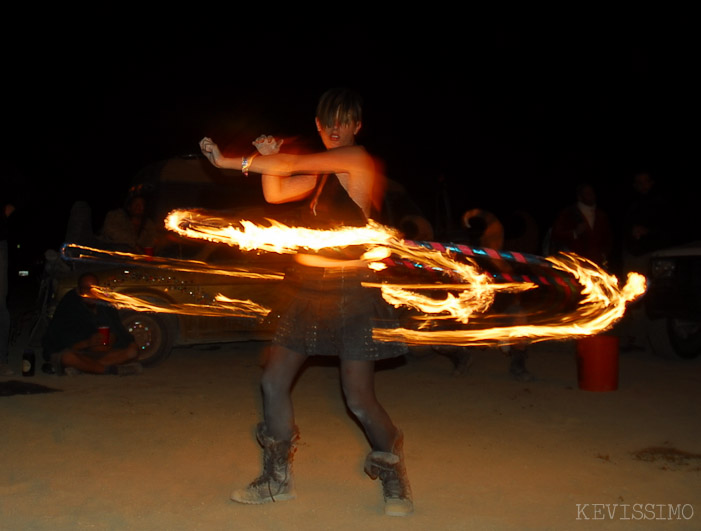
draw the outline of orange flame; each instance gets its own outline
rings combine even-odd
[[[205,262],[194,260],[183,260],[119,251],[115,251],[68,243],[63,246],[63,256],[71,260],[88,261],[107,261],[114,258],[121,264],[146,265],[150,268],[185,272],[202,273],[237,277],[263,279],[269,280],[282,279],[285,275],[267,272],[263,273],[241,268],[215,268]]]
[[[558,318],[556,322],[543,317],[538,324],[508,326],[482,329],[440,330],[378,329],[374,330],[374,338],[383,341],[403,341],[407,343],[422,345],[436,344],[462,346],[471,345],[511,344],[526,341],[532,342],[562,339],[592,335],[605,331],[624,315],[626,303],[633,301],[646,291],[646,278],[637,273],[630,273],[626,284],[622,289],[618,289],[618,280],[605,272],[595,264],[576,255],[566,254],[562,258],[548,257],[554,266],[572,275],[582,286],[582,299],[575,310]]]
[[[421,312],[413,318],[422,323],[419,330],[404,328],[374,330],[375,339],[383,341],[400,341],[411,344],[483,345],[559,339],[596,334],[605,330],[624,315],[626,304],[646,292],[646,280],[641,274],[631,273],[623,287],[619,288],[617,279],[592,262],[575,255],[567,254],[545,259],[553,271],[573,279],[581,286],[578,304],[564,315],[527,315],[529,325],[484,327],[479,318],[491,310],[496,293],[521,293],[539,288],[531,282],[497,282],[471,259],[454,253],[433,250],[401,240],[394,230],[371,221],[364,227],[349,227],[327,231],[290,227],[271,219],[268,228],[243,219],[235,224],[225,218],[181,210],[172,212],[166,220],[166,227],[188,237],[235,245],[245,250],[255,249],[281,253],[294,253],[301,249],[316,251],[326,247],[364,245],[368,267],[378,270],[388,267],[384,260],[391,256],[419,265],[424,272],[438,271],[453,281],[440,283],[388,282],[365,284],[369,288],[379,288],[387,304]],[[266,316],[271,310],[248,300],[229,299],[219,294],[210,304],[159,304],[102,287],[94,287],[94,295],[119,307],[145,311],[197,315],[251,317]],[[66,244],[63,254],[78,253],[71,259],[88,260],[118,259],[121,263],[146,264],[151,268],[279,280],[283,274],[257,272],[242,268],[221,269],[199,261],[170,259]],[[437,323],[455,322],[455,330],[431,330]],[[445,298],[421,294],[427,291],[445,291]]]
[[[216,304],[192,304],[156,303],[122,293],[100,286],[92,286],[91,295],[112,304],[118,308],[126,308],[138,311],[179,314],[207,316],[252,317],[265,317],[271,310],[249,300],[243,301],[228,298],[220,294],[215,297]]]
[[[262,250],[288,254],[295,253],[301,248],[315,251],[330,247],[344,247],[354,245],[379,245],[395,238],[395,232],[374,222],[369,223],[366,227],[346,227],[335,230],[323,231],[305,228],[292,228],[273,220],[268,220],[272,226],[264,227],[245,220],[238,221],[240,228],[234,227],[231,221],[225,218],[184,210],[175,210],[168,215],[165,221],[166,228],[187,237],[234,245],[243,250]]]
[[[235,223],[225,218],[201,214],[193,211],[175,210],[164,220],[167,228],[187,237],[235,245],[245,250],[257,249],[281,253],[294,253],[301,249],[316,251],[328,247],[342,247],[352,245],[364,245],[368,248],[364,256],[370,268],[380,270],[387,266],[379,261],[392,254],[420,264],[424,269],[441,271],[455,280],[456,284],[430,284],[408,285],[385,283],[367,285],[380,288],[385,300],[396,307],[403,306],[425,313],[424,320],[449,319],[466,325],[473,315],[486,313],[493,303],[495,294],[500,291],[519,292],[536,288],[532,283],[497,283],[471,260],[460,261],[450,252],[440,252],[408,244],[399,238],[396,231],[372,221],[364,227],[348,227],[325,231],[287,226],[274,220],[266,227],[244,220]],[[541,316],[541,323],[481,329],[436,330],[376,329],[373,336],[378,340],[423,344],[477,345],[558,339],[595,334],[607,329],[625,313],[625,305],[645,293],[646,281],[642,275],[631,272],[624,287],[619,289],[617,278],[607,273],[595,264],[578,256],[567,254],[547,259],[554,269],[572,277],[582,286],[581,293],[582,299],[574,311],[550,323]],[[457,295],[450,293],[441,301],[408,290],[438,289],[460,289]]]

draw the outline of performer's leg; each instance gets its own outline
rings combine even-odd
[[[291,388],[294,380],[306,357],[283,347],[274,345],[269,351],[261,381],[261,386],[263,397],[264,421],[257,426],[256,437],[263,450],[263,472],[245,488],[234,491],[231,495],[231,499],[240,503],[257,504],[294,499],[296,495],[294,489],[292,471],[292,462],[296,447],[298,432],[295,424],[291,396]]]
[[[278,345],[273,345],[269,351],[261,381],[261,388],[263,396],[263,405],[264,421],[269,435],[275,439],[286,440],[290,439],[294,431],[294,414],[291,396],[291,387],[301,367],[306,360],[306,356]]]
[[[387,413],[377,400],[374,388],[374,362],[341,360],[341,373],[343,389],[348,407],[362,425],[373,449],[366,458],[365,471],[373,479],[381,478],[383,488],[385,514],[393,516],[404,516],[413,512],[413,505],[411,491],[405,467],[403,451],[403,436],[401,431],[395,427]]]
[[[397,428],[393,424],[389,416],[376,397],[374,385],[375,368],[374,361],[342,360],[340,370],[343,390],[347,406],[363,427],[373,449],[383,451],[390,451],[398,432]]]

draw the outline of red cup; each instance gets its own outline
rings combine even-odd
[[[110,333],[110,328],[107,326],[100,326],[98,329],[102,339],[102,344],[103,346],[107,346],[109,345]]]

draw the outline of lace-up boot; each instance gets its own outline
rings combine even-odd
[[[405,516],[413,513],[413,506],[411,489],[405,468],[403,450],[403,436],[400,430],[391,452],[373,451],[366,458],[364,470],[373,480],[379,477],[382,483],[384,500],[385,504],[384,509],[385,514],[391,516]]]
[[[259,504],[294,499],[296,496],[293,485],[292,470],[292,462],[296,447],[295,443],[299,437],[296,426],[290,440],[278,440],[269,435],[264,424],[260,423],[257,427],[257,439],[263,450],[263,473],[245,488],[234,491],[231,495],[232,500],[240,503],[251,504]]]

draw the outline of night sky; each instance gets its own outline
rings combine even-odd
[[[516,208],[530,209],[543,223],[572,200],[575,181],[585,177],[597,185],[601,204],[615,215],[620,209],[634,171],[647,167],[671,190],[681,186],[698,168],[691,166],[696,108],[694,78],[698,49],[696,36],[685,31],[684,19],[613,22],[564,21],[535,23],[470,20],[452,21],[430,14],[411,23],[310,23],[261,32],[235,24],[224,29],[190,31],[166,24],[84,25],[77,30],[57,24],[37,27],[20,42],[4,37],[5,72],[3,161],[8,178],[24,185],[27,217],[54,220],[48,246],[63,234],[62,219],[75,199],[88,199],[99,215],[121,203],[132,179],[146,164],[196,151],[198,139],[207,134],[223,145],[237,147],[263,133],[315,139],[313,117],[316,101],[324,89],[342,84],[356,88],[366,99],[364,125],[359,141],[386,163],[388,176],[404,185],[429,219],[434,220],[438,186],[447,186],[455,214],[477,206],[502,214]]]

